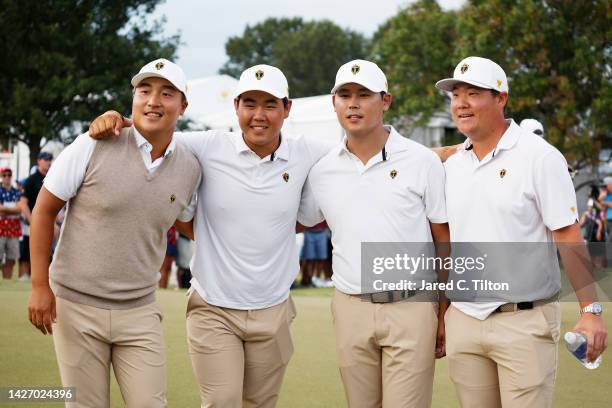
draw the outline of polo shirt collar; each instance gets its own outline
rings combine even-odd
[[[141,135],[135,126],[133,126],[133,132],[135,140],[137,146],[140,150],[145,149],[149,154],[152,150],[152,146],[150,142]],[[173,136],[170,143],[167,147],[165,151],[163,156],[164,158],[171,154],[175,150],[176,146],[176,141]]]
[[[499,153],[499,151],[512,149],[517,142],[521,134],[521,129],[516,123],[513,119],[506,119],[506,121],[509,125],[508,127],[500,139],[497,145],[493,151],[492,157]],[[472,142],[468,137],[463,144],[463,151],[469,152],[472,148]]]
[[[384,127],[389,133],[387,140],[383,148],[384,152],[384,159],[387,160],[394,154],[408,149],[408,145],[402,142],[404,138],[397,132],[393,126],[389,125],[384,125]],[[348,138],[346,134],[345,134],[342,139],[337,151],[337,154],[350,153],[348,149],[347,144]],[[382,154],[382,150],[381,152],[378,154]]]
[[[289,160],[289,147],[285,136],[284,138],[281,132],[280,139],[280,144],[278,148],[268,157],[270,161],[281,159],[287,161]],[[246,152],[253,152],[249,147],[244,140],[243,134],[236,132],[237,137],[234,139],[234,143],[237,153],[240,154]]]

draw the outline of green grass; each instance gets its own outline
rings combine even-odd
[[[296,351],[287,370],[278,407],[346,407],[342,386],[336,366],[334,339],[329,306],[333,289],[297,289],[293,294],[298,313],[293,325],[293,334]],[[0,298],[3,306],[0,315],[0,387],[15,386],[61,386],[51,337],[42,335],[28,323],[26,309],[29,283],[3,280],[0,284]],[[199,398],[188,355],[185,334],[185,310],[186,300],[184,291],[165,290],[158,292],[158,300],[164,311],[164,329],[168,351],[168,401],[170,407],[199,407]],[[605,355],[603,364],[599,369],[592,371],[582,368],[566,350],[561,348],[554,407],[609,407],[612,400],[612,355]],[[453,387],[447,376],[446,359],[437,361],[433,400],[433,407],[458,407]],[[562,331],[570,330],[577,317],[577,305],[573,303],[563,303]],[[113,379],[112,396],[112,407],[122,407],[123,403],[116,384]],[[0,407],[58,407],[62,404],[0,404]],[[607,303],[605,315],[608,327],[612,329],[612,304]]]

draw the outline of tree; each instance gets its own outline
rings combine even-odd
[[[63,131],[73,137],[84,129],[78,123],[84,124],[110,107],[130,112],[131,100],[130,78],[145,63],[157,57],[173,58],[178,42],[178,37],[160,38],[161,22],[148,23],[145,19],[155,8],[159,0],[85,0],[77,2],[65,0],[22,1],[0,0],[0,50],[4,63],[0,65],[0,86],[5,95],[0,100],[0,135],[2,139],[15,138],[29,145],[33,162],[40,148],[41,139],[57,139]]]
[[[612,103],[612,54],[611,33],[612,3],[606,0],[573,1],[567,0],[473,0],[463,9],[458,28],[460,37],[456,43],[458,53],[462,56],[479,55],[495,60],[503,67],[509,78],[510,93],[508,115],[517,119],[533,117],[543,122],[547,139],[561,150],[576,169],[597,161],[597,154],[604,143],[610,143],[609,110]]]
[[[332,87],[336,72],[343,63],[358,58],[363,58],[368,54],[369,42],[359,33],[342,29],[330,21],[320,21],[304,22],[301,18],[283,19],[270,18],[252,27],[247,26],[242,36],[230,38],[226,44],[226,50],[229,60],[219,72],[238,77],[243,70],[253,65],[263,63],[275,66],[282,70],[289,82],[290,93],[292,97],[310,96],[328,93]]]
[[[448,101],[443,94],[434,87],[435,81],[450,76],[456,63],[453,52],[456,37],[455,22],[457,17],[455,12],[443,12],[435,0],[420,0],[403,9],[396,15],[380,26],[373,38],[372,57],[386,73],[390,92],[394,98],[390,112],[393,117],[406,116],[412,118],[416,124],[424,124],[434,112],[445,110]]]

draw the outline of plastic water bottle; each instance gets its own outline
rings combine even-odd
[[[580,333],[572,332],[566,332],[564,336],[565,343],[568,350],[588,369],[596,369],[600,364],[602,360],[601,354],[596,360],[592,362],[588,362],[586,357],[587,351],[587,340],[584,335]]]

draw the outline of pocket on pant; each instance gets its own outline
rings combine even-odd
[[[291,324],[297,315],[297,309],[291,296],[290,294],[287,301],[288,303],[288,322]]]
[[[548,327],[550,336],[555,343],[558,343],[560,339],[560,306],[559,302],[553,302],[543,305],[538,308]]]
[[[294,349],[290,330],[288,321],[287,323],[282,323],[278,329],[275,336],[282,363],[287,364],[291,358],[293,354]]]

